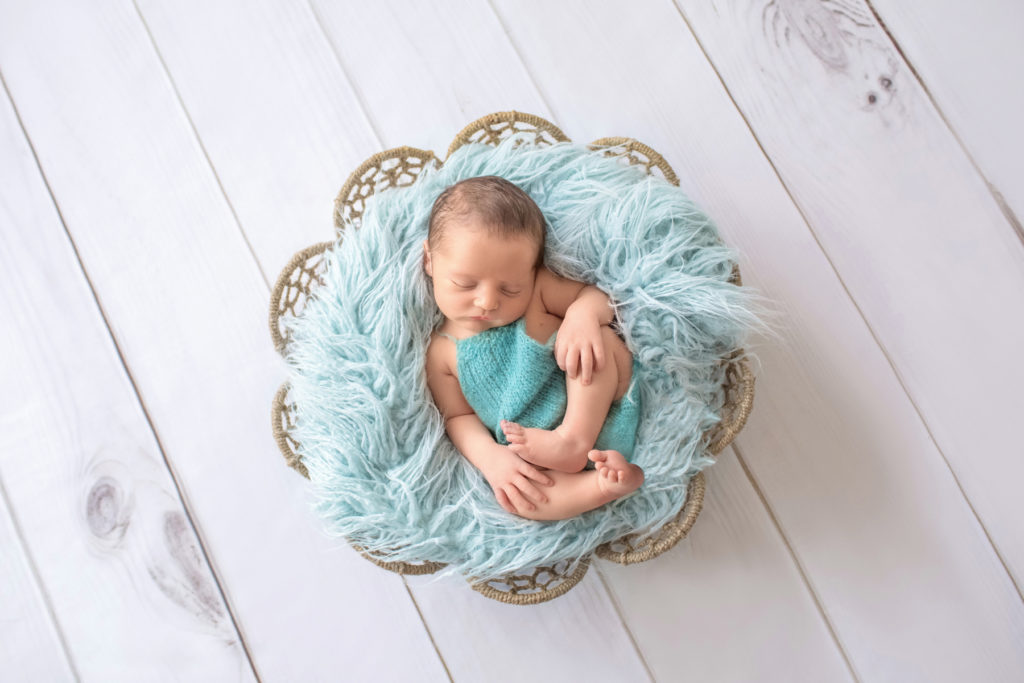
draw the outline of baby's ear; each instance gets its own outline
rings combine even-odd
[[[425,240],[423,243],[423,266],[428,276],[433,277],[432,268],[432,264],[429,250],[429,246],[428,241]]]

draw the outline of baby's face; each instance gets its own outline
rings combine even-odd
[[[527,237],[503,238],[468,219],[451,219],[446,226],[439,248],[431,252],[425,242],[425,265],[428,275],[432,277],[435,300],[443,315],[461,331],[471,334],[513,322],[525,314],[533,293],[538,243]]]

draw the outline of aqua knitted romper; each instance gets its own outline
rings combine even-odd
[[[457,357],[457,375],[464,396],[479,418],[501,444],[508,444],[499,422],[505,418],[523,426],[550,430],[558,426],[564,417],[567,403],[566,377],[555,361],[553,350],[555,334],[544,345],[530,337],[525,331],[525,316],[512,323],[485,331],[464,339],[455,339]],[[639,415],[639,397],[637,364],[634,359],[631,383],[623,397],[612,404],[595,446],[598,450],[618,450],[629,460],[634,452]]]

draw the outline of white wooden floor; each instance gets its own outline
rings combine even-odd
[[[1024,89],[1024,6],[1012,0],[620,0],[360,1],[5,0],[0,6],[0,287],[6,316],[0,332],[0,680],[443,681],[1024,681],[1024,448],[1021,440],[1024,332]],[[688,539],[652,563],[625,567],[598,561],[582,584],[561,599],[535,607],[506,606],[484,598],[459,581],[406,578],[381,570],[322,534],[308,506],[306,481],[286,468],[270,434],[270,402],[287,371],[268,339],[269,286],[295,250],[332,236],[332,200],[348,173],[373,152],[405,144],[443,153],[459,128],[485,113],[510,109],[542,114],[579,143],[614,135],[635,137],[663,153],[742,258],[743,280],[779,302],[784,340],[751,344],[760,359],[754,411],[744,431],[710,471],[706,507]]]

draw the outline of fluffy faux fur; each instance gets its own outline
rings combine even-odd
[[[496,147],[472,144],[461,147],[439,168],[426,168],[412,186],[385,191],[369,199],[360,228],[348,227],[326,256],[325,282],[308,301],[301,315],[284,320],[293,338],[286,352],[298,421],[293,433],[316,493],[315,508],[330,532],[347,538],[388,561],[443,561],[452,572],[484,580],[586,555],[601,544],[637,530],[657,530],[681,509],[690,476],[714,461],[706,455],[702,434],[718,422],[723,401],[721,357],[744,345],[749,332],[763,327],[756,294],[728,282],[737,254],[720,243],[715,227],[676,186],[571,142],[540,148],[514,136]],[[530,521],[503,511],[481,473],[452,447],[426,384],[424,359],[431,332],[441,322],[421,261],[430,208],[438,193],[459,179],[496,174],[516,183],[536,201],[548,221],[547,266],[565,276],[595,284],[613,298],[627,345],[638,360],[643,407],[634,462],[644,468],[645,482],[636,493],[574,518],[555,522]]]

